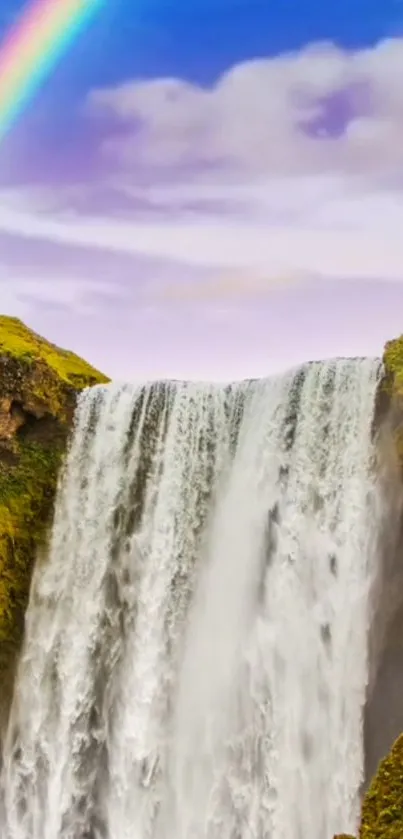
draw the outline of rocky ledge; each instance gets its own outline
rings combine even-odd
[[[0,679],[1,687],[0,725],[8,704],[13,682],[13,672],[23,633],[24,621],[34,560],[46,535],[52,511],[58,473],[69,430],[72,424],[77,395],[85,387],[109,381],[103,375],[72,353],[59,348],[35,334],[16,318],[0,316]]]

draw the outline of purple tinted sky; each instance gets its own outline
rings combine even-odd
[[[73,349],[116,378],[190,377],[222,379],[261,375],[313,358],[337,355],[380,355],[385,340],[403,331],[403,86],[403,39],[388,36],[399,31],[398,16],[388,28],[377,18],[377,31],[359,31],[352,2],[351,35],[313,26],[310,33],[301,17],[292,25],[272,20],[277,41],[257,42],[263,23],[263,6],[256,1],[251,9],[243,49],[234,21],[242,28],[244,1],[217,0],[217,6],[208,5],[199,29],[204,54],[186,52],[177,28],[185,13],[179,3],[172,6],[176,29],[160,9],[153,22],[154,65],[144,49],[145,30],[133,19],[119,50],[99,37],[102,20],[75,53],[74,74],[68,60],[0,147],[0,287],[3,312],[16,315],[54,341]],[[201,26],[221,25],[225,6],[233,24],[219,48],[214,40],[209,54]],[[124,13],[116,1],[113,21]],[[15,12],[24,3],[6,0]],[[308,12],[314,0],[300,0]],[[90,49],[92,64],[83,54]]]

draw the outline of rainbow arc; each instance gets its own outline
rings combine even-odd
[[[104,5],[105,0],[32,0],[25,9],[20,18],[7,35],[3,43],[0,43],[0,141],[5,136],[51,74],[58,62],[98,10]]]

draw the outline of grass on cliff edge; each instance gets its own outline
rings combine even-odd
[[[78,356],[71,352],[60,348],[49,342],[32,331],[18,318],[0,315],[0,355],[9,355],[26,363],[43,362],[65,383],[79,390],[91,384],[101,384],[106,383],[110,380]]]

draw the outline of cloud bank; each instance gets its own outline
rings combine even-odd
[[[299,52],[242,63],[230,69],[208,89],[178,79],[130,80],[112,89],[91,91],[78,116],[90,165],[81,168],[67,184],[53,181],[50,175],[32,185],[0,188],[0,284],[4,306],[49,332],[57,323],[58,336],[66,330],[66,342],[96,361],[84,338],[86,329],[99,336],[91,340],[102,347],[111,317],[118,319],[131,347],[134,333],[149,352],[162,352],[155,371],[162,375],[169,347],[173,373],[177,375],[189,342],[199,342],[201,360],[207,330],[213,330],[220,348],[238,346],[240,331],[252,348],[255,334],[277,336],[267,357],[284,354],[277,319],[286,317],[305,358],[337,351],[337,342],[311,324],[300,333],[302,304],[296,288],[313,289],[329,321],[339,305],[338,336],[344,331],[346,309],[357,307],[361,293],[387,295],[398,310],[397,288],[403,287],[403,90],[399,82],[403,72],[403,39],[395,38],[366,49],[348,52],[328,43],[313,45]],[[381,341],[398,329],[394,311],[385,309],[379,331],[374,328],[380,307],[372,299],[370,316],[364,301],[354,316],[349,335],[355,352],[369,352],[373,335],[374,352],[381,352]],[[82,325],[73,343],[66,325],[69,316]],[[108,353],[101,350],[98,364],[110,370]],[[352,341],[353,327],[362,335],[361,344]],[[329,287],[329,304],[317,291]]]
[[[174,78],[128,82],[116,88],[94,91],[89,97],[87,105],[90,115],[106,117],[122,128],[122,134],[107,138],[102,144],[102,153],[126,169],[146,168],[163,172],[203,170],[219,177],[234,175],[252,178],[256,176],[331,173],[375,177],[393,174],[402,161],[401,134],[403,127],[403,93],[398,81],[403,75],[403,39],[389,39],[372,48],[348,52],[328,43],[313,45],[299,52],[239,64],[223,75],[211,89],[205,89]]]

